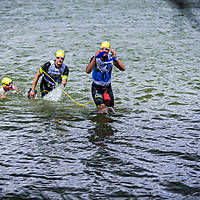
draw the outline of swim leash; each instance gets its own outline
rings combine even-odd
[[[60,88],[64,93],[66,95],[75,103],[80,106],[88,105],[89,104],[95,101],[92,101],[82,104],[73,99],[64,89]],[[47,75],[58,87],[58,83],[47,73],[42,69],[41,69],[44,74]]]

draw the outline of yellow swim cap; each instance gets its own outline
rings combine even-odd
[[[110,49],[110,43],[108,41],[104,41],[103,43],[102,41],[101,48],[105,47],[109,49]]]
[[[65,57],[65,54],[63,50],[58,50],[56,53],[56,57]]]
[[[9,78],[8,77],[4,77],[1,82],[3,86],[4,87],[13,81]]]

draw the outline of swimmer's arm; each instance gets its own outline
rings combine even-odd
[[[112,57],[116,58],[113,62],[114,64],[119,70],[124,71],[125,71],[125,66],[122,61],[121,61],[117,58],[116,57],[116,51],[112,49],[110,49],[111,54],[112,52]]]
[[[68,67],[66,67],[64,73],[63,71],[62,82],[63,86],[65,87],[65,86],[67,82],[69,71]]]
[[[114,64],[119,70],[124,71],[125,71],[125,64],[124,66],[123,62],[118,59],[113,62]]]
[[[67,84],[67,79],[66,78],[62,78],[62,83],[65,88],[66,82]]]
[[[42,74],[39,69],[38,72],[37,72],[33,81],[32,88],[32,90],[35,90],[37,83],[39,79],[39,78]]]
[[[86,73],[90,73],[95,65],[96,59],[95,55],[91,60],[87,67],[86,68]]]
[[[35,98],[35,93],[36,95],[35,89],[40,76],[43,74],[40,72],[40,70],[37,71],[39,72],[37,72],[33,81],[32,87],[30,92],[29,95],[33,98]]]

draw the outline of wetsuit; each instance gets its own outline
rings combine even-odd
[[[111,74],[113,65],[113,61],[111,56],[109,53],[108,56],[99,58],[96,58],[95,67],[93,68],[92,75],[93,82],[92,85],[92,95],[95,103],[97,107],[104,105],[111,107],[114,107],[114,97],[111,85]],[[104,93],[110,94],[109,95],[110,100],[109,102],[105,102],[103,97]],[[92,56],[91,61],[93,58]]]
[[[0,93],[4,93],[5,91],[3,87],[4,86],[0,86]]]
[[[43,73],[43,77],[40,84],[40,89],[42,97],[49,93],[48,92],[53,90],[56,86],[56,82],[58,84],[61,84],[62,80],[62,78],[66,79],[68,78],[69,70],[67,66],[63,63],[62,62],[62,66],[59,68],[55,66],[55,61],[50,61],[41,66],[40,71],[42,75]],[[42,71],[45,71],[49,76],[48,76]],[[50,75],[51,78],[49,78]]]
[[[7,91],[5,91],[3,86],[0,86],[0,93],[5,93]],[[15,90],[13,84],[12,86],[12,90],[10,91],[14,91]]]

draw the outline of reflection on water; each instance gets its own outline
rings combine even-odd
[[[200,28],[200,25],[199,18],[198,14],[195,13],[198,12],[198,11],[200,7],[200,1],[198,0],[166,0],[169,2],[177,8],[183,15],[183,16],[187,18],[191,24],[193,28],[197,29],[199,32]]]
[[[114,132],[117,132],[117,129],[111,126],[113,121],[111,117],[108,116],[110,115],[99,114],[95,116],[90,120],[94,123],[95,123],[94,127],[88,130],[89,135],[92,135],[90,136],[89,137],[89,141],[96,145],[102,145],[102,146],[106,145],[106,142],[111,140],[112,137],[110,136],[114,136]]]

